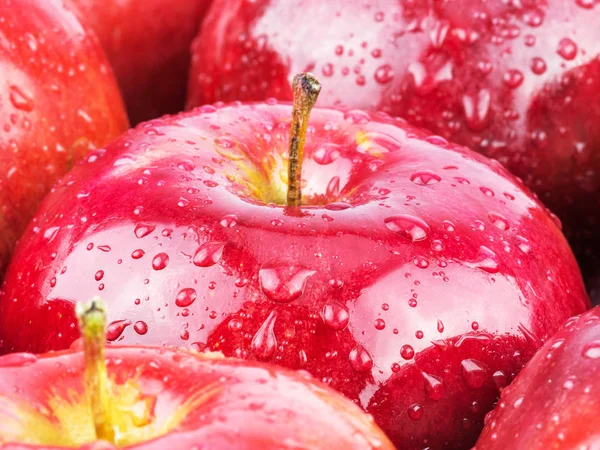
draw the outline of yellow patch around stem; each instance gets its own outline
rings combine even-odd
[[[95,428],[92,413],[90,394],[70,388],[61,394],[54,388],[49,390],[45,404],[32,405],[14,398],[0,397],[0,444],[12,442],[48,446],[78,447],[96,440]],[[189,413],[219,393],[221,388],[217,383],[201,387],[179,405],[163,420],[158,420],[155,414],[157,399],[156,395],[147,395],[140,390],[135,380],[130,380],[123,384],[116,384],[111,380],[108,385],[111,399],[109,410],[110,422],[114,430],[114,444],[119,447],[123,447],[151,440],[178,429]]]

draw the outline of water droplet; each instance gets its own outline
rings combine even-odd
[[[209,267],[214,265],[218,263],[222,256],[225,245],[225,242],[206,242],[200,246],[196,252],[193,258],[193,264],[199,267]]]
[[[441,380],[438,377],[422,372],[422,375],[424,379],[425,389],[427,395],[431,400],[438,401],[443,397],[444,393],[444,387]]]
[[[403,214],[386,218],[384,222],[387,228],[414,242],[422,241],[428,238],[430,231],[429,225],[421,219],[411,215]]]
[[[14,107],[20,110],[28,112],[32,111],[34,106],[34,102],[32,97],[24,92],[19,87],[12,85],[14,86],[10,86],[10,92],[9,94],[10,100]]]
[[[424,411],[424,409],[418,404],[413,404],[409,406],[408,411],[409,418],[414,421],[417,421],[421,419],[423,415]]]
[[[340,331],[346,328],[348,324],[350,315],[348,310],[345,306],[341,304],[336,302],[325,304],[321,312],[321,316],[324,324],[333,329],[337,331]]]
[[[539,75],[543,74],[547,69],[547,67],[546,63],[543,58],[538,57],[534,57],[531,62],[531,66],[530,66],[533,73]]]
[[[490,114],[490,104],[491,96],[490,91],[486,89],[482,89],[474,95],[465,95],[462,99],[466,122],[468,127],[475,131],[481,131],[487,127]]]
[[[482,387],[484,385],[487,374],[486,369],[479,361],[472,359],[466,359],[461,362],[461,372],[463,379],[468,386],[475,389]]]
[[[508,87],[512,89],[519,87],[523,82],[524,78],[523,74],[520,70],[516,69],[508,69],[504,75],[503,80]]]
[[[443,147],[448,145],[448,141],[444,138],[440,136],[434,135],[432,135],[425,138],[425,141],[429,143],[437,146],[441,146]]]
[[[301,266],[272,266],[270,267],[263,267],[259,272],[259,279],[262,291],[270,300],[283,303],[288,303],[298,299],[303,295],[308,278],[317,272]]]
[[[143,321],[137,321],[134,325],[134,330],[140,335],[144,335],[147,333],[148,329],[148,325]]]
[[[131,257],[136,260],[141,258],[145,255],[145,251],[141,249],[137,249],[132,252]]]
[[[576,57],[578,50],[577,44],[569,38],[564,38],[559,41],[557,52],[560,56],[566,60],[572,60]]]
[[[131,325],[131,320],[118,320],[112,322],[107,326],[106,331],[106,339],[111,342],[116,340],[121,337],[122,334],[127,327]]]
[[[340,191],[340,180],[339,176],[335,176],[331,178],[331,179],[328,183],[326,189],[326,196],[329,198],[334,198],[338,196]]]
[[[228,323],[228,327],[229,331],[233,332],[237,332],[241,330],[244,323],[240,320],[235,318],[232,318]]]
[[[390,64],[383,64],[376,69],[374,77],[377,83],[384,84],[389,83],[394,77],[394,72]]]
[[[237,224],[237,220],[238,220],[236,215],[230,214],[232,215],[227,215],[222,218],[220,222],[221,227],[229,228],[233,227]]]
[[[252,340],[251,347],[257,357],[262,360],[268,360],[274,355],[277,345],[277,341],[274,332],[274,328],[277,317],[277,311],[272,311],[256,333]]]
[[[58,227],[51,227],[45,230],[44,234],[43,235],[44,239],[49,243],[50,242],[56,237],[60,229],[60,227],[56,226]]]
[[[494,225],[501,230],[507,230],[510,228],[508,220],[503,216],[497,213],[492,212],[488,214],[488,218],[493,225]]]
[[[95,280],[98,281],[102,280],[102,279],[104,276],[104,271],[102,270],[98,270],[95,274]]]
[[[359,344],[349,352],[349,359],[350,363],[354,370],[358,372],[367,372],[371,370],[373,366],[373,361],[370,355],[367,351],[362,345]]]
[[[134,233],[137,238],[142,238],[148,235],[154,231],[155,227],[156,226],[139,223],[138,223],[134,229]]]
[[[313,154],[313,158],[315,162],[321,165],[326,165],[331,163],[337,159],[340,155],[340,145],[329,143],[322,146],[316,150]]]
[[[360,110],[351,110],[344,113],[344,118],[348,123],[355,124],[366,124],[370,122],[370,118],[369,114],[364,111]]]
[[[357,139],[358,144],[356,150],[359,153],[372,156],[379,157],[384,154],[397,151],[401,148],[401,143],[394,137],[388,134],[373,131],[361,134]]]
[[[380,318],[376,318],[374,322],[374,327],[378,330],[384,330],[386,325],[384,320]]]
[[[324,205],[324,209],[335,211],[339,211],[348,209],[352,207],[352,205],[348,203],[344,202],[334,202]]]
[[[437,329],[439,333],[443,333],[444,331],[444,325],[442,321],[438,319],[437,322]]]
[[[431,185],[439,183],[441,181],[441,177],[433,171],[427,170],[422,170],[424,171],[419,171],[412,174],[410,178],[411,181],[416,184],[425,186],[427,185]]]
[[[600,340],[595,340],[590,342],[585,345],[582,351],[582,356],[585,358],[592,359],[596,359],[600,358]]]
[[[408,345],[403,345],[400,350],[400,354],[403,359],[408,360],[413,358],[415,354],[415,352],[412,346]]]
[[[581,7],[585,9],[591,9],[594,7],[596,0],[576,0],[576,4]]]
[[[196,300],[197,296],[195,289],[191,288],[185,288],[180,290],[176,297],[175,303],[179,307],[187,307],[191,305]]]
[[[442,252],[445,248],[444,243],[440,240],[434,240],[432,241],[431,242],[431,249],[434,251],[438,252]]]
[[[30,365],[34,363],[38,360],[37,356],[31,353],[20,352],[22,353],[14,353],[6,355],[0,357],[0,368],[13,367],[21,367]]]
[[[518,243],[518,246],[521,251],[525,253],[529,253],[531,249],[531,247],[530,242],[525,238],[519,235],[518,234],[515,238]]]
[[[169,262],[169,256],[165,253],[163,252],[158,254],[153,258],[152,262],[152,266],[154,270],[162,270],[167,267],[167,266]]]
[[[334,73],[334,68],[333,64],[329,63],[325,63],[322,69],[323,76],[327,77],[331,77]]]
[[[485,246],[480,246],[478,253],[475,259],[469,262],[465,262],[465,266],[472,268],[480,269],[489,273],[497,273],[499,269],[499,264],[497,255],[492,250]]]
[[[215,138],[215,151],[220,155],[230,160],[235,161],[240,160],[244,158],[244,152],[240,149],[240,145],[227,136],[223,136]]]
[[[513,404],[514,408],[519,408],[522,404],[524,400],[524,398],[522,397],[518,397]]]

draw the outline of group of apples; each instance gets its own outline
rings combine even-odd
[[[600,281],[600,4],[599,0],[0,0],[0,355],[0,448],[13,450],[70,448],[163,450],[303,449],[600,450],[600,306],[590,310]]]

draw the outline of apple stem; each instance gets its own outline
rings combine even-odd
[[[110,413],[110,400],[108,386],[108,376],[105,358],[106,322],[106,315],[104,303],[100,298],[94,297],[90,302],[77,304],[76,311],[82,336],[85,361],[85,379],[86,387],[90,397],[95,430],[97,439],[115,443],[115,432],[111,422]]]
[[[294,76],[292,87],[293,91],[293,100],[292,119],[290,135],[289,148],[288,181],[287,205],[291,207],[298,207],[301,203],[301,178],[304,146],[305,142],[309,116],[312,109],[317,100],[321,87],[319,81],[310,73],[302,73]]]

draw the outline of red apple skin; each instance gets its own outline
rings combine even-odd
[[[528,185],[565,224],[565,231],[585,267],[599,267],[600,242],[597,231],[600,221],[600,84],[600,29],[597,25],[600,6],[595,0],[528,0],[523,2],[468,0],[419,0],[411,1],[351,0],[337,4],[315,0],[300,1],[276,0],[215,0],[194,45],[188,102],[189,107],[217,101],[291,99],[290,83],[295,72],[310,70],[325,81],[318,105],[341,105],[382,110],[498,160]]]
[[[142,124],[105,148],[94,152],[58,183],[43,204],[16,253],[0,297],[0,352],[65,349],[78,335],[72,304],[97,293],[106,299],[110,313],[109,340],[131,344],[152,344],[214,350],[242,358],[259,359],[310,372],[370,411],[399,448],[470,448],[483,424],[483,416],[497,401],[498,385],[503,386],[567,318],[590,307],[577,265],[562,233],[544,207],[499,164],[390,117],[354,110],[314,109],[304,155],[304,208],[293,210],[272,204],[287,191],[280,178],[285,171],[291,106],[272,104],[205,106],[193,112]]]
[[[130,346],[109,348],[106,353],[108,375],[113,384],[112,393],[119,392],[119,387],[133,381],[142,399],[150,406],[148,411],[155,420],[165,422],[173,417],[181,407],[188,410],[176,428],[147,442],[135,443],[120,448],[143,450],[184,450],[195,448],[210,450],[273,450],[278,449],[394,450],[393,446],[369,416],[338,393],[314,379],[307,372],[297,372],[270,365],[164,348]],[[74,427],[78,420],[74,416],[65,422],[53,409],[51,399],[58,397],[81,403],[86,394],[84,356],[82,351],[67,350],[37,356],[30,354],[11,354],[0,358],[0,394],[3,400],[0,410],[0,448],[6,450],[73,448],[73,445],[53,446],[39,439],[38,428],[31,427],[27,432],[28,444],[14,442],[20,430],[13,416],[19,417],[19,406],[31,409],[45,406],[50,412],[49,416],[37,415],[48,421],[55,421],[55,427]],[[94,450],[117,449],[112,444],[101,442],[82,444],[75,441],[75,448]],[[196,394],[205,396],[188,409],[185,404]],[[62,436],[69,436],[69,432],[61,431]],[[86,423],[92,432],[91,421]]]
[[[7,0],[0,2],[0,30],[3,37],[3,44],[0,49],[0,64],[2,68],[2,80],[0,89],[0,281],[4,273],[15,243],[33,215],[39,202],[58,178],[91,149],[104,145],[108,140],[121,134],[128,126],[125,110],[114,77],[95,36],[81,25],[71,11],[65,8],[62,1]]]
[[[183,110],[190,63],[190,45],[197,32],[211,0],[129,0],[121,1],[89,0],[70,0],[80,9],[83,22],[89,24],[98,35],[114,70],[126,103],[130,121],[134,124],[169,113],[175,113]]]
[[[600,446],[600,394],[600,306],[582,315],[569,319],[562,329],[546,342],[509,387],[502,391],[500,403],[486,418],[486,424],[474,450],[514,449],[519,450],[539,450],[554,449],[559,450],[582,449],[597,450]]]

